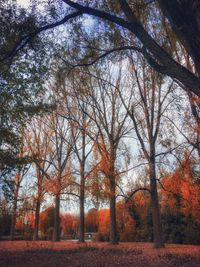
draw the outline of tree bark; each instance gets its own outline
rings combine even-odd
[[[168,1],[162,0],[158,0],[159,4],[163,13],[168,19],[173,30],[178,38],[194,61],[195,66],[199,76],[200,76],[200,49],[199,51],[200,43],[200,18],[199,20],[200,13],[200,9],[199,11],[200,5],[199,0],[187,1],[183,1],[173,0],[173,4]]]
[[[197,76],[182,65],[178,63],[169,55],[167,51],[162,48],[145,29],[139,21],[135,15],[133,11],[129,5],[126,0],[119,0],[122,11],[126,14],[127,20],[122,19],[122,18],[101,10],[96,9],[88,6],[84,6],[70,0],[62,0],[67,4],[85,14],[92,15],[112,22],[119,25],[124,28],[132,32],[141,42],[146,49],[146,52],[143,54],[151,66],[157,71],[161,73],[169,76],[173,79],[177,80],[181,83],[192,92],[200,97],[200,80]],[[162,2],[168,2],[163,0]]]
[[[155,163],[155,157],[153,156],[150,161],[150,181],[151,199],[152,216],[153,222],[153,238],[154,246],[157,248],[164,247],[162,231],[162,227],[160,215],[160,209],[158,197],[157,186],[156,176]]]
[[[84,243],[85,241],[85,235],[84,237],[85,230],[85,226],[84,209],[85,193],[85,179],[84,174],[83,167],[81,167],[82,171],[81,169],[81,178],[80,195],[80,217],[79,234],[79,242]]]
[[[53,236],[53,240],[54,242],[59,241],[60,241],[60,194],[58,194],[60,193],[56,194],[55,202],[55,206],[54,221]]]
[[[109,198],[110,204],[110,243],[113,244],[118,244],[117,224],[116,221],[116,198],[115,193],[116,195],[115,184],[115,177],[110,177],[110,200]]]
[[[39,199],[38,199],[36,204],[35,219],[34,229],[33,240],[38,240],[39,223],[40,215],[40,206],[41,204]]]
[[[14,199],[13,208],[13,210],[11,220],[11,224],[10,235],[10,239],[12,242],[15,238],[15,231],[16,219],[17,203],[18,196],[17,195],[19,194],[17,194]]]
[[[85,144],[86,136],[84,130],[82,130],[82,153],[81,157],[79,161],[80,165],[80,215],[79,234],[79,241],[80,243],[84,243],[85,241],[85,222],[84,211],[85,193],[85,163],[86,157],[85,150],[86,142]],[[86,121],[85,113],[83,113],[83,123],[87,122]]]

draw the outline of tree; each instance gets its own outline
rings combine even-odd
[[[78,187],[78,195],[80,206],[80,212],[79,233],[79,239],[80,243],[85,242],[85,238],[84,234],[85,230],[85,196],[86,180],[90,174],[90,170],[86,170],[86,165],[88,158],[91,153],[91,147],[90,140],[87,135],[87,128],[90,122],[88,116],[87,117],[88,104],[78,98],[77,97],[77,93],[80,88],[73,85],[73,89],[74,93],[72,99],[75,103],[71,106],[68,102],[68,112],[71,108],[71,112],[74,108],[74,113],[69,113],[71,124],[71,128],[73,139],[74,151],[79,164],[78,169],[78,173],[80,178],[76,184]],[[77,83],[80,81],[75,77]],[[80,84],[81,87],[83,86]],[[81,90],[80,93],[81,95]]]
[[[194,161],[185,154],[185,158],[178,165],[176,170],[172,173],[166,174],[163,179],[162,184],[161,192],[162,196],[162,211],[165,224],[165,238],[171,242],[182,243],[200,242],[200,237],[197,230],[199,226],[200,222],[200,213],[199,209],[200,193],[199,195],[200,190],[198,180],[196,180],[194,168]]]
[[[119,158],[120,141],[130,130],[126,123],[126,121],[128,114],[122,107],[123,105],[121,101],[118,88],[118,84],[120,84],[120,73],[116,73],[116,77],[112,76],[112,67],[107,64],[103,67],[107,70],[105,71],[103,69],[91,69],[88,74],[83,72],[85,76],[84,101],[86,101],[90,108],[89,110],[85,111],[87,115],[93,123],[94,127],[86,132],[93,141],[96,147],[96,152],[99,154],[100,158],[96,168],[106,177],[105,188],[106,193],[109,200],[110,210],[110,242],[115,245],[118,241],[116,218],[116,195],[117,185],[120,178],[120,173],[117,169],[117,165],[121,166],[117,160],[117,155]],[[112,81],[114,85],[112,87]],[[81,98],[80,94],[78,97]]]
[[[177,119],[175,122],[172,117],[169,119],[171,124],[172,124],[184,138],[188,144],[192,146],[195,152],[200,156],[200,142],[199,144],[200,134],[199,130],[200,126],[200,120],[199,101],[199,97],[186,88],[185,89],[186,93],[184,94],[178,91],[174,92],[174,96],[176,100],[175,102],[176,108],[179,112],[177,112]],[[192,59],[188,53],[181,44],[179,40],[179,42],[175,39],[174,34],[172,30],[169,26],[166,17],[164,23],[164,29],[170,45],[169,50],[173,53],[176,60],[178,62],[181,64],[184,60],[187,67],[191,72],[195,72],[195,67],[194,63]],[[185,96],[187,96],[190,107],[190,111],[186,106],[185,101]],[[178,122],[180,120],[181,124],[180,126]],[[181,110],[180,108],[181,105]]]
[[[91,208],[93,209],[90,209],[87,213],[85,217],[85,222],[86,232],[97,232],[97,216],[98,212],[95,208]]]
[[[44,118],[47,122],[43,122],[47,127],[43,128],[44,132],[43,135],[46,137],[48,146],[47,149],[48,149],[47,153],[46,158],[42,158],[42,162],[44,161],[45,170],[41,164],[41,162],[36,162],[36,164],[42,174],[46,176],[45,186],[47,191],[55,197],[54,221],[53,234],[53,241],[60,241],[60,202],[61,196],[64,191],[70,184],[71,174],[70,159],[72,152],[72,140],[70,128],[70,124],[62,117],[58,116],[58,110],[55,110],[49,115]]]
[[[164,177],[163,181],[162,196],[162,200],[165,205],[169,206],[170,210],[175,213],[178,210],[185,214],[188,217],[190,213],[196,221],[200,219],[200,214],[198,206],[199,206],[199,193],[200,189],[198,183],[195,179],[194,166],[191,159],[190,160],[186,154],[184,159],[180,164],[180,165],[175,172],[168,176]]]
[[[12,201],[12,212],[11,223],[10,236],[10,240],[14,240],[15,236],[15,229],[17,212],[19,197],[20,189],[22,182],[22,181],[28,170],[28,168],[27,166],[29,162],[24,163],[23,165],[19,164],[17,167],[15,175],[11,179],[7,180],[6,181],[7,188],[5,189],[8,189],[8,195],[7,195]],[[18,155],[18,156],[21,160],[25,155],[26,151],[24,144],[24,129],[21,129],[21,144],[20,151]]]
[[[65,188],[70,185],[71,172],[70,165],[70,158],[73,151],[73,139],[71,133],[70,123],[63,118],[58,115],[59,114],[53,113],[51,119],[52,117],[51,123],[50,123],[53,130],[55,149],[52,154],[54,156],[53,165],[55,169],[53,172],[53,177],[52,181],[55,188],[55,213],[54,222],[53,241],[59,241],[60,223],[60,199],[61,195]]]
[[[116,207],[117,205],[117,222],[118,230],[120,238],[120,241],[125,242],[135,241],[136,231],[135,227],[136,223],[134,219],[130,215],[129,211],[128,210],[126,206],[125,208],[125,202],[123,201],[118,201]],[[134,212],[134,216],[136,213],[137,212]]]
[[[152,218],[151,201],[151,197],[148,191],[145,191],[139,190],[134,195],[128,202],[125,202],[125,206],[128,211],[129,214],[134,222],[134,236],[132,241],[148,241],[152,242],[153,240],[153,229]]]
[[[10,234],[11,218],[11,212],[8,204],[6,200],[4,199],[0,199],[0,241],[4,235],[8,236]]]
[[[110,3],[108,5],[114,13],[104,11],[88,6],[84,6],[76,2],[69,0],[62,0],[67,4],[83,14],[91,15],[113,23],[118,25],[134,34],[142,44],[143,46],[132,47],[142,53],[150,65],[152,67],[157,71],[163,74],[168,75],[175,80],[177,80],[187,88],[196,94],[200,96],[199,87],[199,81],[198,77],[195,73],[191,73],[186,67],[177,63],[169,53],[159,44],[157,39],[152,37],[145,26],[137,15],[137,5],[131,5],[132,3],[125,0],[118,0],[115,6]],[[162,1],[158,1],[160,7],[163,13],[168,19],[177,37],[193,60],[197,73],[199,69],[199,56],[197,52],[200,40],[200,33],[198,16],[198,12],[195,12],[195,8],[199,6],[198,1],[191,1],[183,2],[175,1],[172,6],[161,0]],[[122,14],[123,18],[115,15],[117,12]],[[142,2],[141,7],[145,10],[145,2]],[[191,22],[190,27],[185,21],[186,19]]]
[[[131,57],[134,78],[135,82],[132,86],[131,99],[131,108],[129,109],[122,97],[122,100],[134,125],[135,132],[141,147],[143,156],[147,161],[149,172],[149,177],[151,200],[153,223],[154,243],[155,247],[159,247],[163,246],[162,231],[160,216],[160,212],[157,188],[156,161],[158,154],[156,150],[156,143],[157,143],[161,125],[163,113],[167,110],[169,103],[166,103],[166,100],[171,90],[172,90],[173,82],[169,82],[165,93],[163,94],[164,79],[162,75],[156,73],[153,69],[149,68],[143,58],[139,54],[138,58]],[[135,65],[140,66],[136,69]]]
[[[172,5],[163,0],[153,1],[148,2],[142,1],[138,4],[132,1],[120,0],[116,1],[114,5],[112,1],[95,2],[90,6],[86,0],[85,5],[69,0],[61,0],[76,11],[72,12],[69,8],[66,16],[54,23],[50,23],[44,26],[40,26],[36,28],[32,28],[32,32],[24,35],[20,38],[15,46],[11,48],[6,58],[13,56],[18,52],[19,48],[23,48],[28,43],[37,35],[46,30],[54,28],[64,24],[74,18],[87,14],[102,20],[108,25],[112,25],[116,29],[120,27],[135,37],[134,43],[127,44],[123,37],[125,45],[123,47],[114,47],[110,52],[126,49],[131,49],[142,53],[152,68],[160,73],[170,76],[173,79],[177,81],[190,91],[200,96],[200,83],[198,75],[199,71],[199,58],[200,58],[198,49],[200,40],[199,15],[199,4],[198,0],[188,1],[174,1]],[[172,29],[176,37],[183,46],[193,60],[196,73],[188,70],[186,66],[175,61],[172,54],[167,50],[166,39],[164,35],[163,38],[164,42],[160,42],[156,37],[158,32],[163,30],[162,20],[163,16],[167,18]],[[152,36],[150,26],[153,19],[156,24],[153,35]],[[142,15],[143,14],[149,14],[146,21]],[[109,53],[107,50],[106,55]]]
[[[45,78],[45,74],[47,70],[47,62],[42,51],[32,47],[32,50],[27,48],[23,53],[19,53],[15,58],[9,59],[2,62],[0,69],[0,152],[0,168],[2,181],[5,175],[9,175],[10,172],[14,171],[15,167],[20,164],[22,160],[18,156],[21,144],[20,141],[20,129],[25,126],[25,122],[35,114],[39,112],[43,107],[41,99],[39,95],[42,89],[42,85]],[[0,59],[4,58],[9,50],[18,43],[20,37],[27,33],[29,27],[35,27],[35,22],[33,14],[26,14],[23,9],[18,9],[16,5],[16,1],[2,1],[0,5],[0,11],[1,17],[0,22],[0,26],[3,37],[0,42]]]
[[[90,123],[90,119],[87,114],[89,109],[89,105],[84,99],[84,85],[81,74],[77,73],[73,73],[70,77],[66,77],[66,72],[64,68],[63,69],[59,68],[58,71],[58,75],[62,86],[60,88],[59,93],[63,104],[62,109],[59,113],[63,118],[67,119],[70,126],[70,130],[71,134],[73,150],[75,156],[72,161],[73,167],[73,180],[71,183],[71,190],[67,190],[66,194],[77,197],[79,200],[80,209],[79,236],[79,241],[84,243],[85,239],[84,233],[85,231],[85,217],[84,213],[85,207],[85,199],[86,185],[87,179],[91,173],[90,166],[88,163],[89,157],[92,151],[92,146],[90,137],[89,139],[87,133]]]
[[[75,217],[73,214],[69,213],[64,213],[66,214],[61,214],[61,224],[64,236],[65,235],[70,235],[71,237],[75,237],[75,231],[74,227]]]
[[[107,241],[109,240],[110,224],[110,213],[109,209],[100,209],[98,212],[97,221],[98,219],[98,229],[99,241]]]
[[[40,214],[40,228],[43,234],[47,237],[48,237],[48,239],[52,240],[53,230],[54,220],[54,216],[55,212],[54,209],[56,208],[52,207],[49,207]]]
[[[47,127],[44,121],[50,117],[48,115],[44,115],[33,120],[27,125],[25,135],[26,143],[29,150],[29,155],[32,159],[35,166],[36,176],[36,180],[35,184],[37,192],[34,197],[35,211],[35,220],[34,229],[33,240],[38,240],[39,223],[40,217],[40,210],[42,202],[44,198],[44,195],[49,188],[45,188],[45,183],[48,175],[48,171],[52,163],[48,161],[52,131],[48,133]]]

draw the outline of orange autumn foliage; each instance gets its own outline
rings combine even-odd
[[[54,179],[46,180],[44,186],[48,191],[49,193],[53,193],[54,195],[60,192],[61,188],[61,186],[58,180],[56,180],[56,178]]]
[[[113,174],[111,170],[112,170],[112,159],[110,151],[109,151],[110,149],[106,147],[104,143],[102,142],[97,144],[94,147],[94,154],[96,159],[99,159],[99,155],[100,157],[100,158],[98,166],[98,171],[99,171],[105,174],[106,177],[108,177]]]
[[[32,212],[28,213],[26,215],[17,217],[16,220],[16,227],[15,225],[16,230],[21,231],[23,231],[26,226],[27,228],[27,226],[32,229],[34,229],[34,213]]]
[[[47,234],[48,230],[51,228],[53,228],[54,222],[54,207],[52,206],[48,208],[40,213],[40,230],[41,230],[43,234]]]
[[[97,219],[98,221],[98,232],[102,234],[102,235],[109,236],[110,228],[110,210],[108,209],[102,209],[98,211]]]
[[[124,201],[121,201],[117,203],[117,222],[118,232],[120,236],[120,241],[132,241],[134,237],[135,233],[135,222],[133,218],[131,217],[125,204]]]
[[[145,220],[145,219],[147,215],[150,204],[150,194],[146,192],[140,191],[136,193],[133,200],[132,200],[134,203],[136,207],[137,212],[140,214],[141,219]],[[130,203],[131,205],[131,202]]]
[[[89,210],[85,217],[85,222],[86,232],[96,232],[97,230],[97,223],[98,211],[95,209],[93,208]]]
[[[64,232],[64,234],[71,234],[73,232],[74,224],[74,215],[70,214],[71,213],[67,213],[65,214],[61,214],[60,216],[61,222],[61,226]]]
[[[190,215],[196,220],[200,222],[200,186],[195,180],[191,162],[189,160],[185,160],[177,170],[172,174],[168,176],[163,179],[163,188],[161,189],[162,197],[162,207],[169,207],[172,213],[175,213],[179,212],[183,213],[186,217]]]

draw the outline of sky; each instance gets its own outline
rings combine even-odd
[[[17,0],[17,2],[20,6],[24,8],[28,8],[29,4],[30,4],[30,0]],[[92,23],[92,19],[88,18],[86,18],[85,22],[85,26],[89,27],[88,28],[90,27]],[[133,178],[137,177],[137,171],[133,170],[135,171],[131,171],[129,175],[129,176],[133,176],[131,177]],[[133,145],[133,141],[134,143],[133,139],[130,139],[129,143],[130,141],[131,143],[129,147],[132,149],[133,146],[134,150],[133,154],[135,153],[135,149],[136,145]],[[134,164],[132,165],[138,165],[136,164],[138,163]],[[135,157],[136,159],[136,156]]]
[[[30,1],[28,0],[17,0],[18,4],[23,7],[25,8],[29,6]]]

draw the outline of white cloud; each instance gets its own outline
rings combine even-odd
[[[30,2],[30,0],[17,0],[17,2],[21,7],[26,8],[29,6]]]

